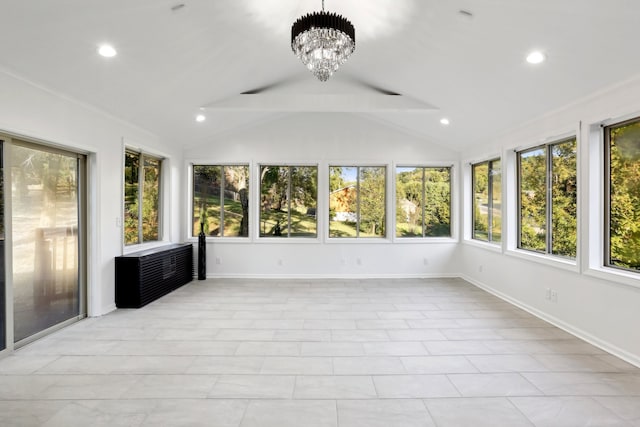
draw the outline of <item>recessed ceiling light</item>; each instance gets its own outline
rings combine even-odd
[[[198,114],[195,119],[198,122],[204,122],[206,120],[206,116],[202,115],[203,114]]]
[[[447,118],[442,118],[440,121],[441,124],[445,126],[449,125],[450,124],[450,120]]]
[[[526,60],[528,63],[533,64],[539,64],[545,61],[546,57],[545,54],[539,51],[532,51],[527,55]]]
[[[99,46],[98,52],[101,56],[110,58],[111,57],[117,56],[117,52],[113,46],[106,44]]]

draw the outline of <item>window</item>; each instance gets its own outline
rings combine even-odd
[[[163,160],[138,152],[125,150],[125,158],[124,179],[125,183],[124,216],[124,235],[125,245],[129,245],[160,240],[160,218],[159,209],[161,166]]]
[[[606,191],[605,202],[606,231],[605,242],[605,265],[618,268],[635,271],[640,271],[640,117],[629,121],[605,127],[605,150],[607,163],[605,187]]]
[[[473,220],[473,229],[472,238],[479,240],[495,243],[501,242],[501,228],[502,224],[501,211],[501,162],[498,158],[472,165],[473,210],[472,216]]]
[[[330,193],[329,198],[329,237],[339,238],[344,237],[385,237],[385,203],[386,167],[331,166],[329,180]]]
[[[396,237],[439,237],[451,235],[451,169],[447,167],[396,167]]]
[[[261,181],[260,192],[261,196],[260,215],[260,237],[272,236],[283,237],[317,237],[317,166],[261,166],[260,173]]]
[[[197,236],[201,229],[207,236],[226,237],[249,237],[249,165],[193,165],[192,235]]]
[[[577,225],[576,221],[577,207],[576,138],[569,139],[523,151],[517,153],[518,164],[519,234],[518,247],[526,250],[572,258],[576,257],[577,243]]]

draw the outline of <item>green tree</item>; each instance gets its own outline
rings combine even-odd
[[[609,129],[610,185],[610,220],[609,227],[610,231],[609,252],[610,264],[624,268],[639,270],[640,266],[640,121],[631,123]]]
[[[379,236],[385,236],[385,177],[386,173],[384,167],[362,167],[360,170],[360,185],[359,189],[360,209],[360,231],[366,233]]]

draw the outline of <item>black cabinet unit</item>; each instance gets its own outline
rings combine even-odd
[[[191,244],[172,244],[116,257],[115,262],[115,285],[116,307],[121,308],[139,308],[167,294],[192,280],[193,276],[193,250]]]

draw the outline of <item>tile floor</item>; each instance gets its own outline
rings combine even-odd
[[[277,427],[558,426],[640,426],[640,370],[458,279],[434,279],[380,280],[198,280],[139,310],[120,310],[99,318],[86,319],[26,347],[0,362],[0,426],[171,426]]]

